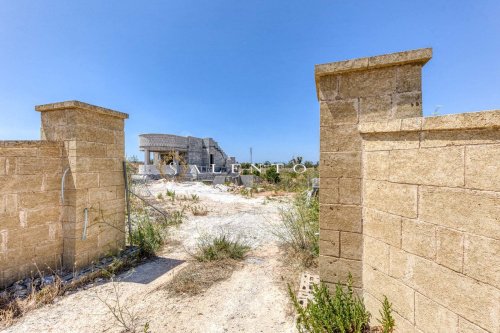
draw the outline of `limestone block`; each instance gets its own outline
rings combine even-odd
[[[5,213],[9,216],[16,216],[18,215],[19,203],[18,199],[20,194],[6,194],[8,195],[4,195],[5,209]]]
[[[458,129],[460,130],[471,129],[492,128],[490,129],[498,128],[500,123],[500,112],[497,110],[493,111],[487,111],[456,114],[425,118],[422,129],[426,131],[437,130],[454,130]]]
[[[41,189],[43,176],[41,175],[13,175],[9,176],[0,176],[0,187],[4,193],[18,193],[25,192],[38,191]]]
[[[337,283],[346,284],[348,280],[349,272],[352,276],[353,282],[352,286],[356,287],[362,287],[362,275],[361,277],[362,266],[361,261],[351,260],[342,258],[338,258],[320,255],[319,260],[319,265],[320,277],[322,281],[333,283]]]
[[[465,235],[464,250],[464,274],[472,277],[478,280],[494,286],[500,290],[500,240],[467,234]]]
[[[340,240],[340,232],[338,231],[326,229],[320,229],[320,236],[319,234],[320,240],[331,241],[335,242],[337,245],[338,247]]]
[[[325,256],[339,257],[339,242],[334,240],[320,240],[319,243],[320,253]]]
[[[357,206],[343,205],[320,205],[320,228],[325,229],[343,231],[354,232],[361,233],[361,227],[362,229],[361,220],[361,207]]]
[[[451,311],[472,322],[492,332],[498,328],[498,313],[500,313],[500,290],[490,285],[482,283],[433,262],[417,256],[413,256],[413,267],[409,274],[405,276],[404,282],[409,286],[425,296],[439,303]]]
[[[355,178],[361,178],[361,156],[360,152],[324,153],[322,152],[320,155],[320,178],[338,178],[342,177]]]
[[[498,218],[500,215],[500,193],[460,189],[431,187],[425,186],[420,188],[419,211],[421,220],[443,226],[477,235],[481,235],[487,237],[492,237],[492,235],[498,235],[499,229]]]
[[[335,100],[338,94],[338,76],[332,75],[327,75],[319,77],[317,84],[318,94],[318,99],[321,101],[328,101]]]
[[[320,102],[320,126],[333,126],[341,124],[357,124],[358,120],[358,99],[353,99],[351,100],[340,100],[324,102]]]
[[[488,333],[487,331],[472,323],[460,317],[459,318],[459,327],[458,332],[461,333]]]
[[[76,173],[75,175],[71,175],[74,181],[74,185],[76,189],[81,189],[94,188],[99,186],[99,173]]]
[[[113,186],[113,185],[118,186],[124,186],[124,177],[123,172],[116,171],[114,172],[103,172],[99,173],[99,185],[100,187]]]
[[[350,72],[339,75],[340,80],[339,87],[339,96],[343,99],[372,96],[378,96],[391,94],[396,88],[396,67],[386,67],[384,68],[380,68],[363,71]]]
[[[418,132],[406,132],[402,133],[385,133],[365,135],[363,143],[364,147],[364,150],[369,151],[392,150],[399,149],[415,149],[419,147],[419,142],[420,138]]]
[[[391,246],[389,250],[390,257],[389,258],[389,276],[405,281],[409,280],[413,272],[415,264],[415,255],[409,253]]]
[[[343,124],[345,125],[340,125],[325,127],[320,127],[320,152],[353,151],[361,151],[361,137],[358,132],[357,125]]]
[[[460,232],[452,229],[437,227],[436,241],[437,251],[436,262],[445,266],[455,271],[462,272],[463,266],[463,255],[464,235]]]
[[[349,259],[360,260],[362,259],[363,247],[363,235],[360,233],[344,232],[340,232],[340,257]]]
[[[432,224],[417,220],[408,219],[402,218],[402,249],[404,250],[427,258],[434,259],[436,254],[436,226]]]
[[[373,122],[382,121],[390,118],[392,106],[391,95],[378,95],[376,96],[361,97],[360,100],[359,111],[360,109],[360,122]]]
[[[415,321],[416,327],[425,333],[440,333],[457,332],[458,328],[458,316],[444,307],[424,296],[416,292],[415,299]]]
[[[60,195],[60,191],[47,191],[45,192],[34,192],[22,193],[18,195],[19,206],[25,209],[53,209],[59,207]]]
[[[414,290],[404,284],[400,281],[391,277],[368,265],[363,265],[363,283],[365,290],[379,300],[383,300],[384,296],[385,295],[393,305],[393,310],[412,323],[414,322],[414,300],[415,294]]]
[[[353,178],[339,178],[339,202],[345,204],[361,204],[361,179]]]
[[[363,263],[377,269],[385,274],[389,274],[389,245],[374,238],[364,235],[363,240]]]
[[[392,95],[392,101],[391,118],[396,119],[410,118],[414,117],[418,117],[422,115],[422,95],[420,91],[415,92],[397,93]]]
[[[36,157],[38,153],[38,148],[36,147],[29,147],[29,148],[6,146],[8,147],[1,147],[0,150],[0,157]]]
[[[365,179],[388,180],[389,178],[389,151],[377,151],[375,152],[365,152],[363,156],[363,174]]]
[[[6,167],[5,169],[6,158],[4,157],[0,157],[0,176],[2,176],[6,174]]]
[[[463,186],[464,182],[464,147],[446,147],[444,148],[412,149],[391,151],[389,156],[390,164],[390,175],[389,180],[393,182],[433,185],[448,186],[452,187]]]
[[[319,202],[322,204],[334,204],[339,202],[339,196],[338,185],[333,185],[333,180],[337,183],[338,183],[338,179],[326,178],[322,178],[321,181],[320,189],[319,194]],[[334,187],[327,187],[323,188],[323,184],[326,179],[330,180],[329,181],[330,186],[336,186]]]
[[[466,147],[465,168],[465,182],[466,187],[487,190],[500,191],[500,144],[496,145],[490,145],[468,146]]]
[[[421,148],[431,147],[456,146],[470,145],[493,144],[500,142],[500,134],[498,130],[490,129],[476,129],[472,130],[461,130],[439,131],[441,130],[433,131],[422,132]]]
[[[396,92],[400,93],[402,92],[406,92],[421,91],[421,78],[422,64],[409,64],[407,65],[398,66],[396,70]]]
[[[364,192],[365,199],[364,203],[365,207],[372,208],[393,214],[411,218],[415,218],[417,215],[417,186],[415,185],[399,184],[381,181],[370,180],[366,180]]]
[[[364,234],[382,241],[396,247],[401,247],[402,218],[401,217],[382,212],[374,209],[364,208],[363,211],[363,232]]]

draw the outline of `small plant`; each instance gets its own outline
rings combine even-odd
[[[395,325],[395,321],[393,317],[392,316],[392,305],[388,300],[386,296],[384,294],[384,300],[382,305],[382,309],[380,310],[379,311],[381,319],[378,320],[381,325],[382,325],[382,333],[391,333],[394,331]]]
[[[191,200],[195,203],[199,202],[200,201],[200,197],[198,195],[194,194],[191,195]]]
[[[132,230],[131,237],[131,243],[137,245],[140,249],[141,255],[146,256],[151,256],[155,254],[164,244],[166,233],[165,227],[161,224],[151,222],[148,215],[142,215],[141,218],[134,229]]]
[[[170,191],[172,190],[167,190],[166,195],[171,198],[171,201],[174,202],[176,197],[176,194],[174,190]]]
[[[163,200],[164,198],[162,193],[158,193],[157,195],[157,199],[159,200]]]
[[[195,205],[190,208],[190,209],[193,215],[196,216],[205,216],[208,214],[208,210],[204,207]]]
[[[288,284],[289,294],[295,308],[298,314],[296,321],[297,328],[300,333],[362,333],[367,329],[371,315],[366,309],[361,299],[354,294],[352,287],[352,278],[349,276],[347,287],[337,284],[335,288],[335,293],[330,294],[328,287],[322,283],[313,287],[313,300],[306,305],[305,309],[300,303]]]
[[[249,246],[243,243],[237,238],[232,237],[223,231],[222,233],[214,237],[205,236],[200,238],[197,245],[197,251],[194,255],[194,258],[202,262],[214,261],[228,259],[240,260],[245,257],[250,248]]]
[[[264,174],[264,179],[265,179],[270,183],[279,183],[280,181],[280,175],[277,171],[276,168],[270,167],[271,168],[267,168]]]
[[[301,193],[296,196],[292,206],[287,208],[280,208],[280,224],[272,227],[273,234],[278,237],[283,244],[289,246],[297,253],[301,254],[302,264],[307,267],[313,265],[315,259],[319,254],[319,204],[318,199],[314,197],[308,198],[307,193]]]
[[[118,285],[112,278],[111,282],[113,287],[112,298],[110,301],[108,297],[104,299],[97,294],[96,295],[99,300],[105,305],[113,317],[115,321],[115,323],[123,329],[123,332],[135,333],[140,331],[145,332],[149,332],[149,323],[147,322],[143,325],[139,324],[140,319],[136,312],[132,311],[129,304],[122,300],[121,299],[121,293]]]
[[[177,225],[181,224],[184,220],[185,216],[185,211],[186,207],[184,207],[180,210],[176,210],[170,213],[168,220],[168,224],[171,225]]]

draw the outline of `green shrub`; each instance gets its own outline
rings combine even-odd
[[[153,223],[146,214],[139,217],[139,221],[136,223],[135,228],[132,228],[131,237],[131,244],[136,245],[140,248],[141,255],[146,256],[151,256],[155,254],[164,244],[166,236],[165,226],[159,223]]]
[[[296,321],[297,328],[300,333],[306,332],[311,333],[360,333],[365,331],[368,326],[369,320],[371,315],[366,309],[361,299],[352,291],[352,278],[349,277],[347,288],[337,283],[334,294],[330,294],[327,286],[323,284],[313,286],[313,300],[309,302],[305,308],[298,302],[297,298],[291,289],[290,284],[288,287],[290,296],[298,315]]]
[[[266,169],[264,173],[264,179],[271,183],[279,183],[280,181],[280,174],[277,172],[276,167],[270,167]]]
[[[296,195],[295,199],[292,206],[280,209],[280,224],[273,227],[272,232],[276,236],[285,244],[293,248],[295,251],[303,254],[303,262],[306,267],[312,265],[312,259],[316,258],[319,254],[319,203],[316,197],[309,198],[305,192]]]
[[[381,319],[378,320],[379,322],[382,326],[382,333],[391,333],[394,331],[395,325],[395,321],[393,317],[392,316],[392,305],[388,300],[386,296],[384,294],[384,300],[382,305],[382,309],[379,311]]]
[[[216,236],[205,236],[200,238],[197,245],[197,252],[193,255],[197,260],[202,262],[229,259],[242,260],[251,247],[243,243],[238,239],[231,236],[224,232]]]

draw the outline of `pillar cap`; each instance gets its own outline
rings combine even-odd
[[[79,109],[83,110],[107,115],[123,119],[128,119],[129,115],[127,113],[123,113],[118,111],[97,106],[74,100],[66,101],[48,104],[39,105],[35,106],[35,110],[39,112],[43,112],[54,111],[64,109]]]
[[[409,64],[419,64],[423,65],[432,58],[432,48],[424,48],[420,49],[406,51],[370,57],[360,58],[353,59],[335,62],[315,65],[315,74],[316,80],[320,77],[326,75],[338,74],[342,73],[372,69],[377,68]]]

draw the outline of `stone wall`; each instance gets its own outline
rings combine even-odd
[[[62,171],[64,167],[63,156],[63,146],[61,142],[41,141],[0,141],[0,274],[0,287],[30,273],[36,273],[36,266],[43,270],[47,265],[51,267],[60,267],[62,263],[61,253],[63,248],[60,197]]]
[[[69,269],[85,266],[102,256],[118,251],[125,244],[125,195],[123,171],[124,151],[124,121],[129,115],[76,101],[70,101],[37,106],[36,110],[41,112],[41,141],[0,142],[0,220],[1,244],[0,248],[1,272],[3,286],[24,275],[33,268],[33,262],[37,263],[40,269],[64,266]],[[61,184],[65,173],[64,194]]]
[[[425,118],[421,118],[420,68],[430,57],[430,50],[413,51],[318,66],[316,71],[321,113],[321,146],[320,277],[325,282],[344,282],[347,273],[352,272],[375,322],[385,294],[393,304],[398,332],[499,332],[500,321],[500,110]],[[392,96],[372,99],[373,106],[365,107],[360,92],[368,92],[374,96]],[[345,75],[364,77],[359,80],[348,79],[351,85],[341,88]],[[355,97],[347,109],[343,105],[343,96]],[[360,184],[341,185],[351,181],[359,176]],[[334,81],[320,76],[337,77]]]

